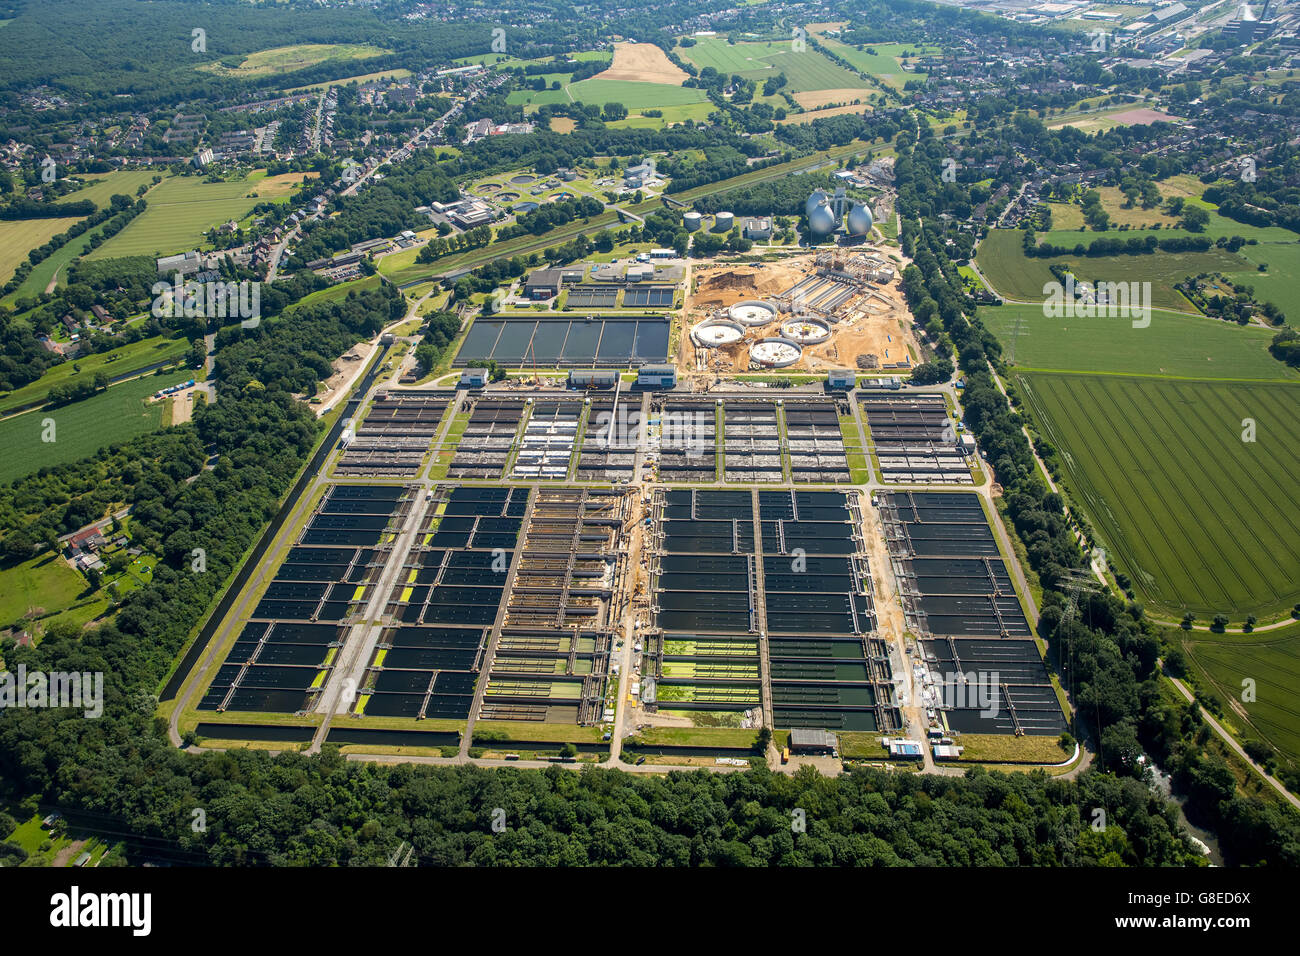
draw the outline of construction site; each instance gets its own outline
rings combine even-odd
[[[898,261],[868,246],[792,256],[776,262],[695,268],[692,285],[683,307],[684,334],[679,348],[678,365],[685,372],[721,374],[776,369],[812,372],[841,368],[875,371],[910,371],[921,353],[912,333],[912,319],[902,292]]]

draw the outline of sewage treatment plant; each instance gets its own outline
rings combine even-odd
[[[349,754],[411,755],[451,760],[610,760],[638,766],[737,766],[756,756],[778,767],[820,757],[890,764],[962,759],[971,746],[990,739],[1014,763],[1018,742],[1062,734],[1070,720],[1033,636],[1031,599],[995,505],[997,491],[964,424],[959,389],[900,389],[889,372],[908,369],[918,355],[894,267],[868,246],[725,269],[661,260],[547,270],[530,277],[523,296],[475,316],[458,343],[452,368],[440,381],[369,380],[348,406],[260,560],[190,655],[175,726],[212,745],[313,749],[332,742]],[[782,389],[743,370],[807,376]],[[517,370],[496,382],[472,368],[490,363]],[[634,310],[681,305],[678,316]]]

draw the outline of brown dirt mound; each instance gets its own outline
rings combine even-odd
[[[712,273],[701,277],[694,304],[698,307],[719,307],[734,304],[745,299],[779,294],[792,284],[781,269],[759,269],[741,267]]]

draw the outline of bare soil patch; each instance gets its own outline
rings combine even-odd
[[[831,103],[846,104],[853,104],[855,100],[865,105],[871,91],[860,88],[839,88],[833,89],[799,92],[792,94],[795,100],[806,109],[814,110]]]
[[[653,83],[680,86],[688,77],[687,73],[672,63],[660,48],[651,44],[631,43],[620,43],[615,46],[613,58],[610,68],[596,75],[593,79]]]
[[[816,120],[843,114],[858,114],[870,111],[871,107],[860,104],[851,104],[843,106],[812,110],[808,112],[791,114],[776,122],[781,125],[810,123]]]

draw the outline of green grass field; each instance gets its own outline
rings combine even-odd
[[[1300,380],[1297,372],[1272,357],[1267,351],[1273,332],[1259,327],[1243,327],[1216,319],[1153,311],[1149,327],[1135,328],[1129,318],[1046,318],[1042,306],[1008,304],[998,307],[981,307],[979,317],[1002,343],[1005,357],[1021,369],[1073,371],[1207,379]]]
[[[259,51],[244,58],[235,57],[233,64],[224,62],[204,64],[198,68],[221,76],[245,79],[293,72],[325,62],[360,60],[384,55],[393,51],[366,44],[297,44]]]
[[[707,98],[702,90],[664,84],[598,79],[590,78],[566,87],[573,100],[584,103],[602,104],[609,102],[620,102],[631,110],[706,102]]]
[[[0,300],[0,304],[13,308],[18,298],[37,297],[49,287],[51,280],[66,278],[64,270],[74,258],[85,255],[89,250],[89,243],[92,236],[101,232],[103,227],[96,227],[71,240],[35,266],[19,286],[9,295]]]
[[[1112,565],[1128,574],[1142,601],[1176,617],[1189,609],[1204,619],[1218,613],[1255,613],[1265,620],[1300,601],[1300,514],[1293,505],[1300,493],[1300,385],[1202,382],[1032,372],[1014,376],[1041,435],[1059,450],[1071,496],[1083,507],[1108,552]],[[1255,420],[1255,442],[1243,441],[1244,418]]]
[[[49,552],[32,559],[0,569],[0,627],[8,627],[21,618],[34,618],[46,613],[70,606],[88,586],[83,577],[60,558]]]
[[[702,69],[710,66],[727,75],[737,74],[760,83],[784,71],[791,93],[832,89],[867,88],[861,78],[832,62],[810,46],[801,52],[794,52],[789,41],[744,42],[733,44],[722,38],[702,38],[692,47],[678,47],[676,53]]]
[[[1261,241],[1258,245],[1242,247],[1240,254],[1249,266],[1237,272],[1224,271],[1233,284],[1252,286],[1257,301],[1271,301],[1287,315],[1289,323],[1294,326],[1300,322],[1300,243],[1294,235],[1289,241]],[[1257,266],[1262,263],[1268,266],[1267,272],[1259,272]]]
[[[861,71],[874,77],[892,88],[900,90],[908,80],[921,80],[925,78],[925,73],[905,71],[897,58],[904,52],[918,53],[939,52],[939,47],[926,47],[916,44],[875,44],[870,47],[877,52],[872,54],[831,38],[822,37],[819,42]]]
[[[145,169],[143,170],[121,170],[104,174],[81,174],[80,178],[86,180],[86,185],[79,189],[60,198],[59,202],[90,200],[100,209],[107,207],[112,196],[116,194],[125,195],[135,200],[137,191],[141,185],[150,186],[154,177],[161,175],[157,170]]]
[[[121,231],[89,254],[88,258],[97,259],[141,255],[163,255],[205,247],[204,232],[227,221],[243,219],[259,201],[288,200],[279,183],[267,179],[264,171],[259,170],[242,179],[218,183],[206,183],[200,177],[184,176],[168,179],[153,189],[147,198],[148,208]]]
[[[18,298],[39,295],[49,287],[51,280],[65,278],[63,271],[73,259],[85,255],[90,249],[89,244],[92,237],[102,232],[103,227],[99,226],[71,240],[35,266],[20,286],[0,303],[12,308]],[[113,194],[121,194],[136,198],[135,191],[141,185],[149,185],[158,173],[152,170],[140,171],[125,170],[107,174],[86,175],[90,182],[83,188],[69,195],[65,201],[89,199],[101,208],[107,205]]]
[[[0,422],[0,446],[10,453],[0,460],[0,482],[10,482],[40,468],[79,459],[93,454],[100,448],[161,427],[164,402],[149,403],[145,400],[158,389],[193,377],[191,371],[182,371],[159,375],[150,375],[114,386],[91,398],[50,411],[37,410]],[[47,418],[55,421],[55,442],[43,442],[44,422]]]
[[[1021,230],[991,230],[987,238],[980,243],[976,256],[977,265],[999,294],[1010,299],[1042,302],[1044,284],[1056,281],[1049,269],[1050,264],[1062,264],[1081,279],[1121,282],[1151,282],[1153,307],[1195,313],[1195,307],[1172,286],[1187,276],[1205,272],[1234,272],[1242,270],[1246,260],[1219,248],[1205,252],[1159,253],[1150,255],[1088,256],[1067,255],[1047,258],[1028,258],[1023,254]],[[1099,235],[1092,233],[1061,233],[1061,242],[1082,242],[1086,245]],[[1107,234],[1126,239],[1133,232]],[[1165,236],[1175,232],[1160,230]]]
[[[1198,681],[1225,704],[1225,718],[1245,737],[1257,737],[1277,748],[1292,766],[1300,757],[1300,704],[1296,701],[1295,688],[1300,685],[1300,624],[1274,631],[1245,634],[1218,634],[1195,632],[1182,635],[1182,645]],[[1255,701],[1242,702],[1243,682],[1246,678],[1255,681]]]
[[[79,221],[79,217],[64,217],[60,218],[0,221],[0,282],[7,281],[21,263],[27,259],[29,251],[46,243],[50,238],[67,230],[70,226]]]
[[[542,91],[524,90],[512,90],[507,97],[507,102],[512,105],[522,105],[533,106],[565,104],[573,101],[566,89],[552,89],[548,88]],[[567,75],[563,75],[562,84],[567,81]]]
[[[188,352],[189,342],[184,338],[171,339],[155,336],[111,351],[64,362],[52,368],[38,380],[11,392],[0,394],[0,415],[34,401],[43,400],[52,386],[77,383],[94,377],[97,372],[104,371],[112,378],[159,363],[176,359]]]
[[[710,102],[705,102],[659,107],[646,107],[642,109],[660,109],[663,115],[659,117],[645,116],[642,112],[632,111],[626,119],[611,122],[607,124],[610,128],[663,128],[669,124],[683,122],[688,119],[703,123],[716,107]]]

